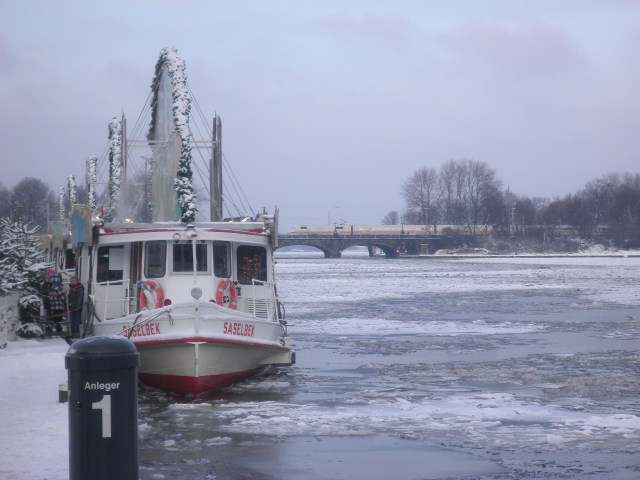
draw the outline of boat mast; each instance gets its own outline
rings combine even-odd
[[[120,144],[121,151],[120,155],[122,172],[121,173],[121,191],[119,199],[118,213],[121,217],[120,220],[124,220],[125,215],[125,208],[129,203],[128,193],[127,160],[127,140],[126,119],[123,111],[122,113],[121,120],[121,146]]]
[[[221,221],[223,216],[223,203],[222,196],[223,192],[222,175],[222,161],[221,138],[222,129],[220,117],[216,114],[213,120],[213,144],[212,155],[210,163],[210,190],[211,194],[210,207],[210,211],[211,221]]]

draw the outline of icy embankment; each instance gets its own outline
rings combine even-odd
[[[59,480],[68,479],[68,404],[58,403],[58,392],[59,384],[66,383],[67,377],[64,361],[68,346],[63,339],[33,340],[21,340],[9,342],[7,348],[0,350],[0,363],[2,370],[0,378],[0,449],[3,458],[0,462],[0,478],[16,480]]]

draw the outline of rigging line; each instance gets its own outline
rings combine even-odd
[[[208,168],[206,160],[204,157],[201,149],[197,149],[199,155],[201,160],[202,160],[203,166],[198,165],[197,158],[192,160],[192,164],[197,171],[201,181],[209,197],[211,196],[211,192],[209,190],[209,182],[205,179],[206,177],[203,172],[207,172]],[[194,136],[192,132],[191,135],[190,140],[195,142]]]
[[[212,148],[201,149],[203,148],[192,149],[192,154],[194,150],[197,151],[200,158],[201,159],[205,169],[207,169],[208,168],[207,163],[207,158],[206,160],[203,154],[203,150],[209,150],[213,148],[211,147]],[[193,135],[193,133],[191,133],[191,135],[190,140],[195,143],[196,141]]]
[[[223,194],[223,204],[227,211],[228,215],[228,217],[233,217],[233,215],[230,209],[226,206],[230,204],[235,208],[237,216],[241,216],[244,215],[242,211],[238,207],[232,198],[227,195]]]
[[[212,130],[213,126],[211,124],[211,131],[209,128],[206,117],[203,112],[188,82],[186,82],[187,89],[196,108],[197,113],[200,115],[200,119],[203,125],[207,125],[206,132],[207,130],[207,135],[202,137],[207,138],[212,138],[213,134]]]
[[[210,196],[209,186],[208,186],[206,181],[205,180],[202,169],[199,167],[197,163],[193,163],[202,183],[202,185],[209,196]]]
[[[99,165],[101,161],[102,158],[106,156],[106,153],[108,149],[108,143],[104,148],[102,153],[100,156],[96,156],[98,160],[96,162],[96,178],[100,177],[99,176]],[[87,179],[86,164],[86,160],[88,160],[88,156],[85,160],[85,170],[84,174],[82,178],[83,182],[86,187]]]
[[[223,152],[223,155],[224,160],[223,165],[229,170],[228,176],[232,177],[232,182],[235,182],[237,193],[240,198],[241,203],[244,205],[245,200],[246,204],[252,213],[253,209],[244,192],[231,166],[227,160]],[[244,201],[241,200],[244,198]]]
[[[103,151],[100,156],[97,157],[98,159],[96,163],[96,178],[100,178],[102,176],[103,181],[105,177],[102,171],[102,175],[101,176],[101,170],[104,171],[105,167],[105,163],[108,164],[108,141],[104,147]],[[86,171],[85,173],[85,185],[86,183]],[[106,176],[108,179],[108,172]]]
[[[132,131],[132,137],[136,138],[138,131],[143,127],[143,121],[150,117],[149,111],[150,107],[150,101],[154,92],[150,91],[145,101],[136,121],[133,126]]]
[[[227,179],[229,180],[230,186],[231,188],[227,190],[232,190],[236,195],[239,202],[242,203],[242,199],[238,191],[240,188],[239,184],[229,164],[223,154],[223,159],[222,166]],[[243,203],[243,208],[245,207]]]
[[[224,160],[223,163],[223,168],[227,176],[231,181],[232,190],[235,194],[238,201],[241,205],[242,209],[238,207],[236,202],[233,197],[229,195],[226,190],[223,193],[223,197],[224,203],[233,205],[237,212],[240,216],[250,214],[253,210],[233,171],[223,155]],[[187,87],[190,93],[196,111],[203,125],[206,125],[207,136],[213,140],[212,123],[210,126],[196,98],[187,81]],[[194,125],[199,134],[201,135],[199,122],[194,121]],[[204,164],[206,165],[206,160],[200,151],[200,155]]]
[[[206,124],[206,120],[203,116],[198,122],[198,119],[192,117],[194,121],[192,124],[197,132],[199,137],[205,139],[208,141],[213,142],[212,135],[212,131]],[[205,134],[202,133],[202,130],[204,130]]]
[[[235,194],[235,198],[241,205],[244,212],[238,210],[238,214],[242,214],[247,212],[246,206],[242,201],[242,199],[239,194],[238,191],[239,186],[234,182],[234,178],[229,173],[229,168],[226,162],[223,162],[223,168],[227,174],[227,177],[230,181],[232,189],[227,189],[224,191],[229,192],[229,196],[232,192]],[[234,202],[233,201],[234,207],[238,208]]]
[[[238,181],[233,170],[230,165],[226,158],[226,157],[223,151],[222,155],[224,160],[223,165],[227,167],[230,172],[230,174],[235,182],[240,193],[245,200],[250,212],[253,213],[253,209]]]
[[[249,213],[244,205],[238,206],[238,197],[228,193],[223,193],[223,199],[224,205],[232,205],[235,211],[235,215],[232,214],[231,209],[228,209],[231,216],[242,216],[249,215]]]

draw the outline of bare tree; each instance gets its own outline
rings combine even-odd
[[[608,221],[614,228],[615,239],[618,245],[625,246],[629,242],[636,245],[640,242],[640,174],[625,173],[621,178],[618,187],[614,193],[613,203]]]
[[[489,209],[488,200],[495,197],[501,186],[501,182],[496,177],[496,172],[484,162],[465,159],[459,161],[464,172],[463,197],[463,207],[465,215],[465,223],[472,234],[475,234],[477,225],[490,223],[493,215]]]
[[[11,213],[11,195],[10,190],[0,183],[0,217],[10,217]]]
[[[465,176],[464,165],[458,161],[450,160],[440,167],[440,188],[442,200],[442,221],[446,224],[459,224],[463,223],[463,195]]]
[[[398,212],[394,210],[387,213],[383,219],[382,222],[383,225],[398,225],[400,222],[399,214]]]
[[[619,175],[614,174],[610,174],[588,182],[583,190],[584,204],[585,211],[591,220],[591,227],[596,234],[601,224],[605,222],[604,219],[611,216],[615,195],[620,186],[621,182]]]
[[[440,198],[439,179],[437,171],[433,168],[420,168],[404,183],[403,192],[406,202],[407,212],[411,214],[415,218],[421,218],[423,223],[427,225],[431,219],[436,218],[438,203]]]
[[[46,226],[49,219],[54,219],[56,210],[56,199],[50,187],[40,180],[32,177],[27,177],[22,180],[12,189],[11,202],[12,209],[19,212],[23,220],[42,227]]]

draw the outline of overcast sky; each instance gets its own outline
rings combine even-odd
[[[359,224],[378,223],[389,210],[403,210],[402,183],[419,167],[438,167],[447,160],[466,158],[483,161],[495,168],[504,185],[519,195],[551,197],[575,192],[591,180],[609,172],[638,172],[640,156],[640,2],[633,0],[441,1],[377,0],[257,1],[64,1],[0,0],[1,183],[9,188],[28,175],[41,179],[57,191],[71,173],[83,179],[86,157],[104,153],[109,119],[123,112],[134,122],[145,102],[160,48],[175,47],[186,63],[189,83],[203,112],[222,115],[224,152],[254,208],[280,206],[284,229],[296,224],[326,224],[328,220]]]

